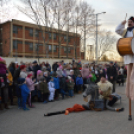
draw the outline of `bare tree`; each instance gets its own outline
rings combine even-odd
[[[115,48],[114,48],[116,40],[117,41],[116,37],[112,34],[112,32],[105,30],[100,30],[98,36],[98,48],[99,56],[97,58],[99,59],[107,53],[105,52],[111,52],[109,51],[114,52],[115,52]],[[95,42],[95,37],[94,40]]]

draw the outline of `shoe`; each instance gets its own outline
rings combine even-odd
[[[27,108],[27,107],[22,109],[25,111],[31,110]]]
[[[43,102],[44,104],[49,102],[46,101]]]
[[[33,105],[31,105],[30,108],[35,108],[35,106]]]

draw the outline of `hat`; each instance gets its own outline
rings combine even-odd
[[[20,68],[22,70],[27,67],[25,65],[21,65]]]
[[[106,76],[103,72],[101,75],[100,73],[100,79],[102,77],[106,78]]]
[[[128,19],[131,20],[134,22],[134,17],[132,16]]]
[[[33,63],[33,64],[37,63],[36,59]]]
[[[0,59],[0,63],[6,64],[6,62],[1,56]]]
[[[37,71],[37,75],[41,74],[42,72],[43,71],[39,70]]]
[[[29,78],[34,75],[31,73],[26,76]]]
[[[111,62],[110,60],[110,64],[113,64],[112,60]]]

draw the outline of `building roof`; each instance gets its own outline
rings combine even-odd
[[[37,25],[33,23],[20,20],[14,19],[10,20],[9,20],[2,23],[0,23],[0,25],[3,24],[10,22],[13,22],[14,25],[15,23],[19,25],[20,23],[20,25],[24,24],[29,27],[34,27],[38,29],[40,29],[38,27],[38,25]],[[51,28],[46,26],[40,25],[39,26],[44,27],[43,28],[43,30],[49,28]],[[52,27],[53,32],[57,32],[58,30],[59,29],[53,28]],[[68,33],[67,31],[61,30],[59,31],[62,33]],[[76,33],[70,32],[69,31],[69,35],[73,35],[73,37],[75,33],[76,35]],[[77,32],[77,36],[80,37],[80,34],[79,35]]]

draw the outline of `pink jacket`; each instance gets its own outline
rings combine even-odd
[[[82,68],[81,73],[83,78],[87,78],[88,77],[90,72],[89,69],[90,68]]]
[[[26,84],[30,91],[33,91],[34,89],[34,82],[32,81],[33,80],[27,77],[26,80]]]

